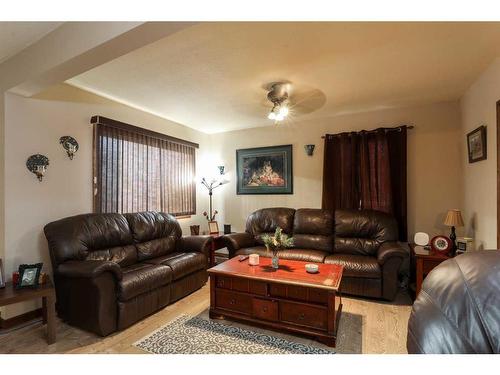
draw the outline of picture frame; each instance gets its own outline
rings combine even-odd
[[[0,259],[0,289],[3,288],[5,288],[6,284],[5,277],[5,273],[3,265],[3,262],[1,258]]]
[[[19,267],[19,280],[16,286],[15,285],[16,289],[29,288],[34,288],[38,287],[39,283],[40,276],[41,270],[43,266],[43,263],[37,263],[35,264],[21,264]]]
[[[219,234],[219,229],[217,221],[210,221],[208,222],[209,234]]]
[[[467,138],[468,154],[469,163],[474,163],[483,160],[487,160],[487,137],[486,126],[480,126],[467,134]]]
[[[291,144],[286,145],[252,148],[236,150],[237,178],[237,194],[242,195],[265,194],[293,194],[293,148]]]

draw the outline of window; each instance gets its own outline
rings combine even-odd
[[[177,216],[196,214],[195,155],[197,144],[171,137],[100,116],[93,116],[91,122],[94,126],[94,211],[98,213],[122,213],[146,211],[150,210],[170,213]]]

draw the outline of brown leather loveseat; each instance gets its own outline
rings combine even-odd
[[[500,354],[500,250],[484,250],[468,252],[445,261],[433,269],[424,280],[421,291],[413,305],[408,324],[407,349],[409,354]]]
[[[385,213],[369,210],[337,210],[333,212],[328,210],[315,209],[267,208],[253,212],[247,219],[245,232],[223,236],[231,258],[238,255],[255,253],[269,257],[262,240],[263,234],[272,234],[279,225],[285,233],[294,237],[294,248],[282,250],[278,256],[283,259],[298,260],[311,262],[340,264],[344,266],[344,270],[341,288],[343,293],[390,300],[394,299],[398,290],[398,272],[402,262],[408,255],[408,251],[397,242],[398,236],[397,224],[394,218]]]
[[[207,281],[207,269],[208,247],[212,238],[205,236],[191,236],[183,237],[179,223],[172,215],[154,212],[144,212],[131,214],[87,214],[70,217],[53,222],[45,226],[44,231],[48,241],[57,296],[56,306],[59,316],[68,323],[104,336],[127,327],[150,314],[202,287]]]

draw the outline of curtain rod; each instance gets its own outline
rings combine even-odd
[[[178,138],[170,136],[147,129],[139,127],[119,121],[104,117],[105,116],[96,115],[91,117],[90,124],[99,124],[113,127],[118,129],[140,133],[147,136],[180,144],[185,145],[196,148],[199,148],[199,144]]]
[[[391,131],[402,131],[400,130],[404,127],[407,129],[414,129],[414,126],[412,125],[408,126],[405,125],[401,126],[390,128],[381,128],[370,130],[362,130],[358,132],[372,133],[377,131],[378,130],[385,130],[386,132]],[[328,134],[334,136],[338,136],[342,134],[349,134],[353,132],[342,132],[344,133],[332,134]],[[327,138],[326,137],[325,135],[320,137],[323,139]]]

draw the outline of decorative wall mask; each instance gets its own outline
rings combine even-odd
[[[45,156],[40,154],[36,154],[31,156],[27,159],[26,166],[29,171],[35,174],[40,182],[42,181],[48,165],[49,165],[49,159]]]
[[[307,144],[309,145],[304,145],[304,147],[305,151],[308,156],[312,156],[315,148],[315,145],[313,144]]]
[[[69,136],[64,136],[60,138],[60,143],[66,151],[68,156],[71,160],[73,160],[74,154],[78,151],[79,147],[78,143],[73,137]]]
[[[220,175],[224,175],[225,171],[225,166],[221,165],[222,166],[218,166],[218,167],[220,174]]]

